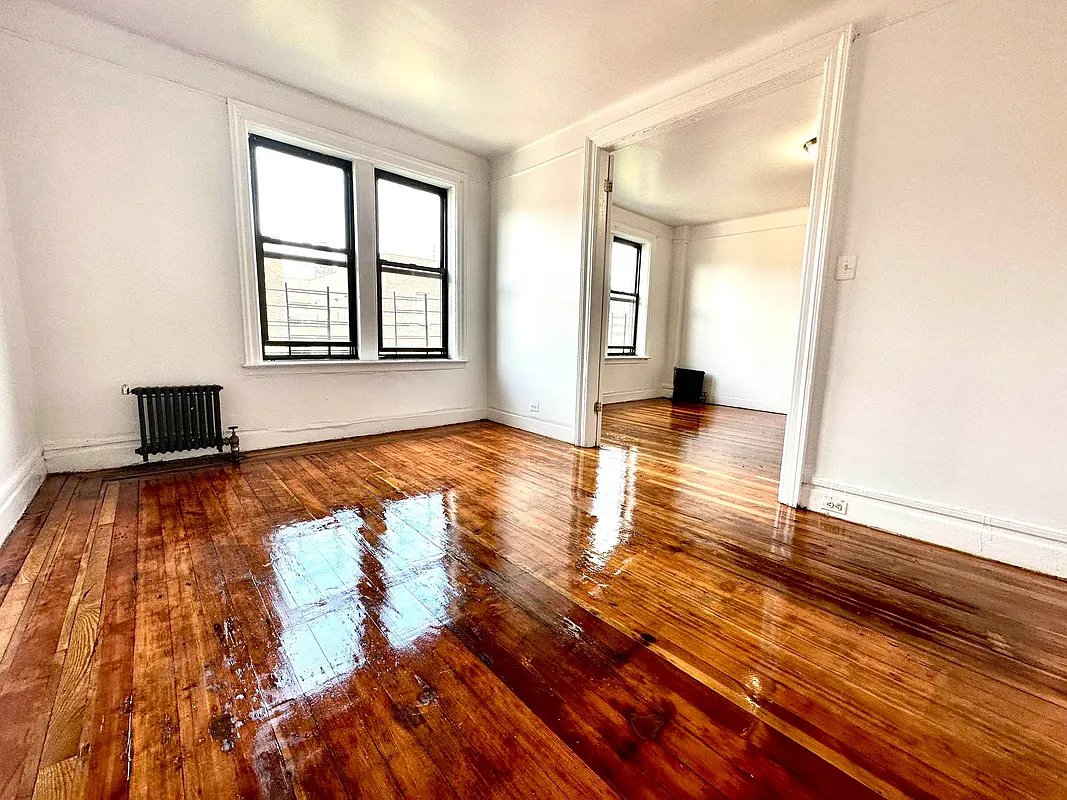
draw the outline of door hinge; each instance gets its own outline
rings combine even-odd
[[[603,403],[599,401],[595,402],[593,407],[594,413],[598,414],[602,412],[603,408]]]
[[[604,184],[604,191],[607,193],[613,193],[613,180],[609,179],[605,179]]]

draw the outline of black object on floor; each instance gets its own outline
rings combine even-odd
[[[674,372],[672,402],[699,403],[704,402],[704,381],[705,371],[675,367]]]

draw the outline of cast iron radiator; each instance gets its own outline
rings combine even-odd
[[[141,445],[135,452],[148,462],[148,455],[215,447],[222,453],[224,441],[220,412],[220,385],[196,385],[191,386],[138,387],[128,391],[137,397]]]

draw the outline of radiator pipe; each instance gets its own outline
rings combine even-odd
[[[240,461],[240,440],[237,432],[238,426],[229,426],[228,429],[230,432],[229,436],[223,438],[223,444],[229,446],[231,459],[235,461]]]

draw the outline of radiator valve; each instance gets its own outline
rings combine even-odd
[[[223,438],[223,443],[229,446],[230,451],[230,455],[234,460],[238,460],[240,456],[240,441],[237,432],[238,426],[229,426],[229,436]]]

